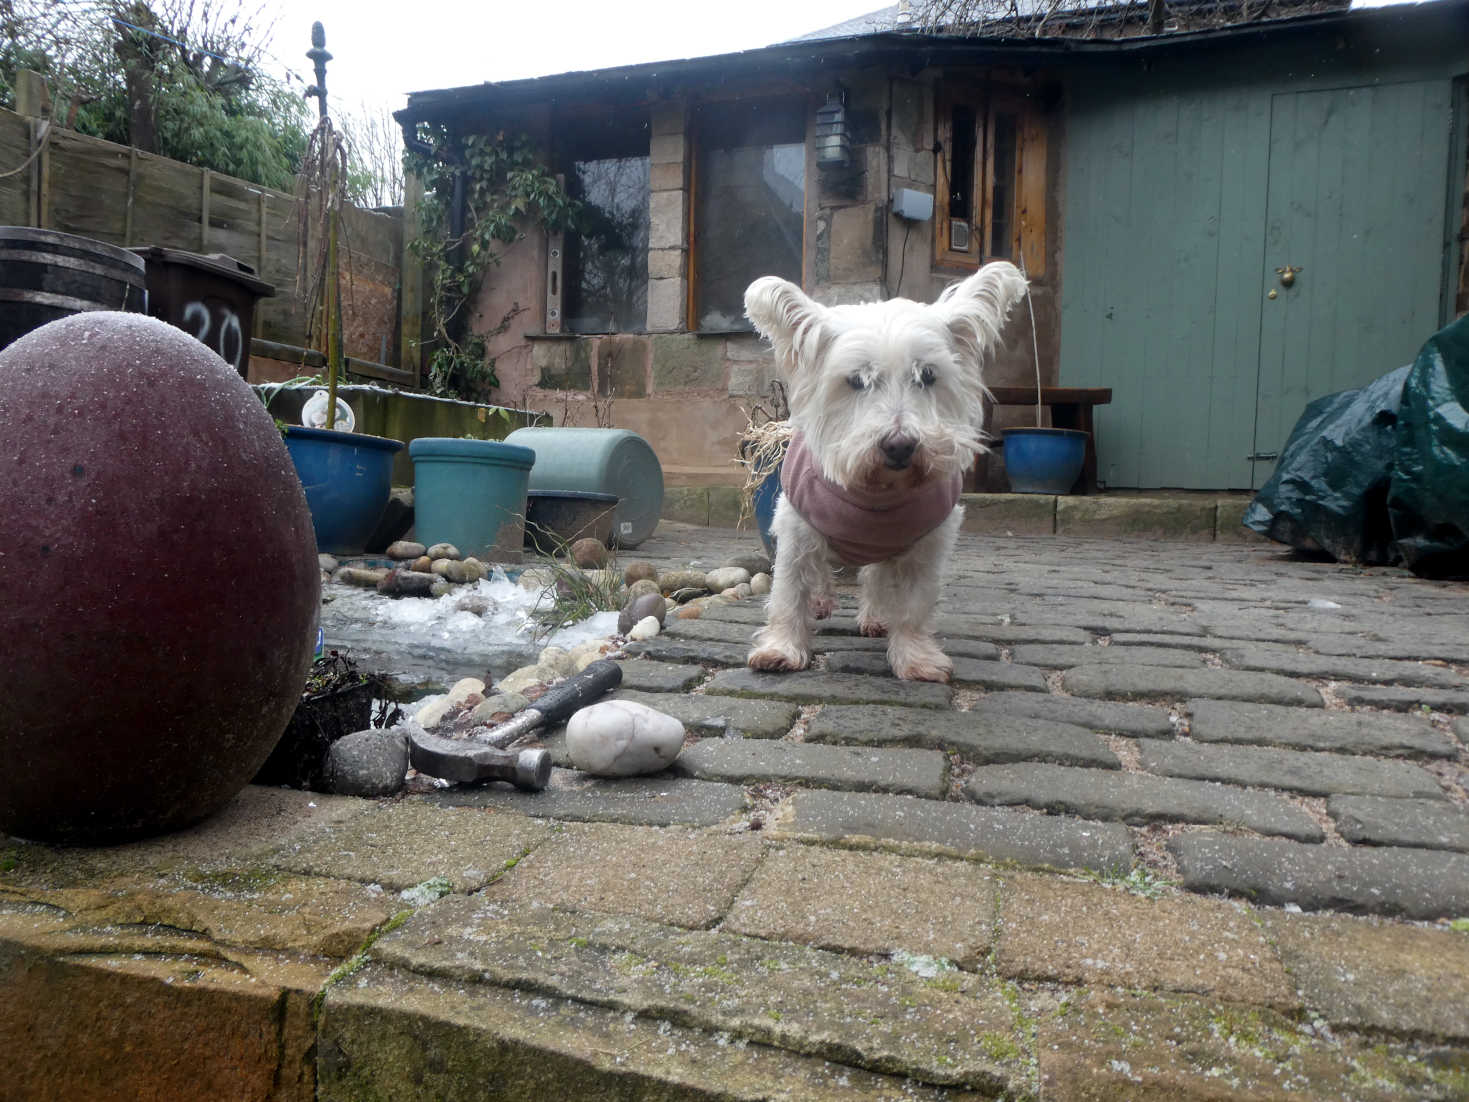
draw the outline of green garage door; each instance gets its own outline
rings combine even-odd
[[[1277,95],[1273,96],[1264,264],[1259,283],[1266,298],[1262,309],[1253,486],[1261,485],[1302,409],[1312,398],[1363,384],[1412,360],[1422,342],[1439,327],[1449,138],[1449,84],[1422,82]]]
[[[1258,487],[1273,467],[1266,457],[1278,451],[1304,406],[1314,397],[1367,382],[1408,361],[1439,324],[1447,232],[1452,84],[1448,79],[1291,90],[1264,86],[1227,86],[1222,75],[1165,77],[1152,76],[1073,90],[1067,127],[1061,358],[1062,385],[1113,387],[1113,403],[1097,410],[1099,476],[1111,487],[1225,489]],[[1296,269],[1285,282],[1276,269]]]

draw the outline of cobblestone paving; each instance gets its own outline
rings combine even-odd
[[[856,634],[853,579],[838,578],[839,611],[818,627],[812,671],[759,675],[743,668],[742,655],[763,614],[758,601],[707,608],[700,619],[676,621],[625,664],[637,698],[654,704],[679,663],[699,669],[698,682],[662,699],[676,715],[714,718],[713,726],[693,726],[681,773],[708,781],[773,787],[777,795],[766,815],[771,836],[923,843],[933,849],[1060,867],[1105,858],[1194,889],[1289,905],[1421,918],[1462,916],[1469,902],[1469,585],[1418,579],[1404,571],[1305,561],[1264,544],[1163,544],[963,536],[948,576],[937,627],[956,666],[951,687],[898,682],[887,670],[880,642]],[[666,564],[713,566],[749,545],[749,537],[711,530],[678,530],[628,555]],[[757,724],[736,710],[762,700],[796,711]],[[1018,851],[1011,821],[1038,820]],[[1010,818],[991,822],[961,813],[977,804]],[[837,747],[872,747],[867,755],[831,756]],[[916,816],[915,797],[933,808]]]

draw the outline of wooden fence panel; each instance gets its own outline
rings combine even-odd
[[[310,278],[298,279],[301,202],[295,196],[56,127],[50,134],[43,174],[26,169],[12,176],[0,176],[0,224],[36,225],[36,177],[43,178],[41,225],[123,246],[159,246],[198,253],[224,253],[255,268],[258,277],[274,286],[276,294],[258,303],[254,336],[288,345],[308,345]],[[353,209],[343,219],[344,304],[344,353],[363,360],[394,363],[399,357],[398,308],[402,238],[401,220],[383,214]],[[30,154],[30,119],[0,109],[0,174],[20,166]]]
[[[51,133],[48,154],[50,159],[48,220],[51,228],[121,246],[125,244],[129,157],[126,147],[97,142],[58,128]]]

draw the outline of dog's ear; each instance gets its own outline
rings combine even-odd
[[[766,276],[752,282],[745,294],[746,314],[759,333],[770,341],[774,349],[777,366],[789,377],[800,362],[812,362],[817,359],[827,338],[824,324],[827,313],[825,308],[808,297],[794,284],[778,277]]]
[[[955,343],[966,359],[980,367],[996,343],[1009,312],[1026,292],[1027,281],[1016,266],[1006,261],[994,261],[982,267],[973,275],[945,290],[933,308],[942,311]]]

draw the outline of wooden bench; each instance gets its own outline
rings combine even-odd
[[[1111,403],[1112,388],[1041,387],[1041,403],[1051,410],[1052,427],[1081,430],[1089,433],[1082,472],[1071,492],[1077,494],[1092,494],[1097,492],[1097,459],[1093,413],[1093,406]],[[992,424],[993,405],[1035,407],[1036,389],[1032,386],[995,386],[990,388],[992,401],[986,403],[985,425]],[[982,455],[976,463],[976,479],[982,483],[988,459]],[[991,446],[998,447],[1004,442],[1000,439]]]

